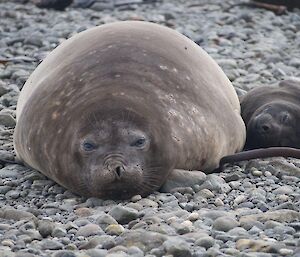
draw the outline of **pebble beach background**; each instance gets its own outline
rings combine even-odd
[[[251,257],[300,256],[300,160],[279,158],[255,160],[228,167],[221,173],[206,175],[200,172],[200,178],[194,186],[178,188],[169,193],[156,192],[145,198],[137,195],[126,201],[103,200],[95,198],[82,198],[66,190],[37,172],[17,164],[0,165],[0,257],[26,256],[83,257],[123,257],[127,256],[140,257],[203,257],[226,256]],[[278,17],[273,12],[236,5],[239,0],[186,0],[138,1],[134,4],[119,4],[123,1],[97,1],[88,9],[69,8],[64,12],[36,8],[33,4],[21,4],[0,0],[0,60],[7,57],[11,61],[0,66],[0,158],[10,159],[14,157],[12,137],[15,120],[15,110],[20,89],[33,70],[44,57],[61,42],[75,34],[93,26],[120,20],[143,20],[155,22],[178,30],[199,44],[216,60],[230,79],[240,95],[252,88],[262,85],[275,85],[282,79],[300,76],[300,9]]]

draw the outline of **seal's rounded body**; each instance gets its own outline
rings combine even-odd
[[[198,170],[210,171],[217,167],[221,157],[242,150],[245,138],[245,127],[240,115],[239,101],[232,85],[220,68],[199,46],[178,32],[162,26],[145,22],[129,21],[103,25],[80,33],[67,40],[53,51],[36,69],[23,87],[17,107],[17,123],[14,140],[15,147],[18,157],[26,163],[67,188],[82,195],[95,196],[107,198],[126,198],[136,194],[146,195],[160,187],[173,169]]]

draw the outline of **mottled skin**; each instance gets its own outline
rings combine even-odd
[[[19,158],[32,167],[69,189],[81,195],[109,198],[127,198],[135,194],[147,195],[160,187],[166,180],[173,169],[198,170],[210,171],[217,167],[221,157],[241,150],[245,140],[245,127],[240,115],[240,108],[237,96],[230,82],[219,67],[200,47],[184,36],[175,31],[165,27],[146,22],[128,21],[99,26],[76,35],[59,46],[43,61],[26,82],[20,96],[17,108],[17,123],[14,140],[15,148]]]
[[[300,82],[293,80],[285,80],[280,83],[278,87],[267,87],[267,86],[255,88],[245,95],[241,102],[242,116],[246,125],[247,131],[247,138],[245,146],[245,149],[252,149],[278,146],[300,148]]]

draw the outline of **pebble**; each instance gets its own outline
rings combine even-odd
[[[42,242],[41,246],[43,250],[59,250],[63,248],[63,244],[62,244],[59,242],[55,240],[51,239],[52,240],[48,239],[46,239]]]
[[[137,219],[139,216],[138,211],[132,208],[125,207],[118,205],[117,205],[110,210],[108,214],[112,216],[118,223],[122,224],[126,224],[133,220]]]
[[[166,253],[172,256],[177,257],[183,256],[190,257],[192,256],[189,245],[186,242],[179,238],[175,237],[176,238],[171,238],[167,240],[163,243],[163,247],[165,248]]]
[[[196,245],[204,247],[206,249],[208,249],[214,246],[215,242],[214,238],[213,238],[209,236],[205,236],[207,237],[202,237],[198,239],[195,243]]]
[[[117,236],[123,233],[125,230],[123,226],[118,224],[112,224],[108,226],[107,226],[105,230],[105,234],[106,233],[109,235],[115,235]]]
[[[12,128],[13,127],[15,127],[16,122],[14,118],[13,118],[11,114],[3,112],[0,112],[0,125],[4,125],[4,126]]]
[[[224,217],[220,217],[215,220],[213,224],[213,229],[221,231],[227,232],[232,229],[238,226],[239,224],[236,220],[230,217],[226,217],[226,216]]]
[[[76,234],[76,236],[80,236],[87,237],[97,235],[102,235],[104,233],[103,231],[98,225],[94,224],[88,224],[79,228]]]
[[[42,220],[38,222],[38,230],[42,237],[46,238],[47,237],[52,234],[52,233],[54,229],[55,225],[52,221],[46,220]]]

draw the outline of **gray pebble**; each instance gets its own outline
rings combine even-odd
[[[103,231],[98,225],[94,224],[88,224],[84,226],[79,228],[76,234],[76,236],[82,236],[87,237],[97,235],[101,235],[105,233]]]
[[[43,250],[58,250],[63,249],[63,244],[62,244],[59,242],[53,239],[46,239],[42,241],[41,246]]]
[[[216,219],[213,224],[213,229],[221,231],[227,232],[232,229],[240,225],[239,224],[235,219],[234,219],[230,217],[220,217]]]
[[[121,224],[125,224],[129,222],[138,218],[139,216],[139,212],[134,209],[118,205],[114,207],[109,211],[109,215],[111,215],[117,222]]]

